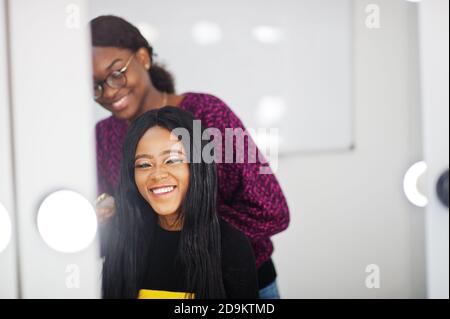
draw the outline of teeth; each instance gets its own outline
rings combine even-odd
[[[156,194],[161,194],[169,192],[170,192],[175,188],[172,186],[168,187],[166,187],[154,189],[152,189],[152,192]]]
[[[112,104],[114,107],[118,107],[122,106],[122,104],[126,101],[127,95],[121,98],[121,99],[117,101]]]

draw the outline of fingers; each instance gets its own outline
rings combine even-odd
[[[97,217],[99,222],[102,223],[113,215],[115,211],[115,205],[114,198],[110,196],[109,196],[97,203],[96,209]]]
[[[102,223],[111,217],[114,213],[114,209],[110,208],[101,208],[97,210],[97,217],[99,222]]]

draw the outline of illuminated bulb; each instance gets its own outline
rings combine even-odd
[[[259,27],[255,27],[252,31],[254,37],[260,42],[266,44],[273,44],[279,41],[281,37],[282,33],[280,29],[276,27],[270,26],[257,26]]]
[[[80,251],[89,246],[95,237],[97,229],[97,220],[95,210],[89,201],[81,195],[75,192],[67,190],[62,190],[53,193],[44,199],[39,209],[37,219],[37,225],[41,236],[48,246],[60,252],[71,253]]]
[[[192,31],[192,35],[194,39],[198,44],[203,45],[208,45],[215,44],[220,42],[222,38],[222,31],[218,24],[206,21],[199,21],[193,26]]]
[[[425,207],[428,203],[428,198],[421,193],[418,188],[418,183],[421,176],[425,173],[427,169],[427,165],[423,160],[412,165],[407,171],[404,177],[403,184],[404,193],[410,202],[415,205],[419,207]]]
[[[261,99],[258,105],[257,115],[259,124],[266,126],[272,125],[273,124],[277,124],[281,120],[285,113],[286,109],[286,105],[285,101],[282,97],[274,96],[265,96],[261,98]]]

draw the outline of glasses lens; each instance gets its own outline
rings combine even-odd
[[[106,80],[107,84],[112,88],[116,89],[121,88],[126,85],[126,79],[123,73],[119,71],[114,71],[116,72],[111,73]]]
[[[98,84],[94,84],[94,98],[97,99],[101,97],[102,95],[103,89],[102,85]]]

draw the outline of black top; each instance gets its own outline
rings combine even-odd
[[[257,269],[258,275],[258,283],[259,289],[262,289],[266,287],[270,284],[276,279],[277,275],[272,259],[271,258],[265,262]]]
[[[222,250],[222,266],[223,282],[227,298],[258,298],[258,284],[256,267],[254,254],[250,243],[246,236],[226,222],[219,218],[220,222]],[[183,295],[190,292],[186,291],[185,274],[184,267],[176,262],[176,254],[177,254],[181,231],[169,231],[157,226],[153,235],[152,243],[149,249],[149,264],[147,273],[145,277],[141,291],[157,291],[165,293],[169,291],[169,298],[176,298],[171,292],[180,293],[177,295]],[[155,298],[165,298],[158,294]]]

